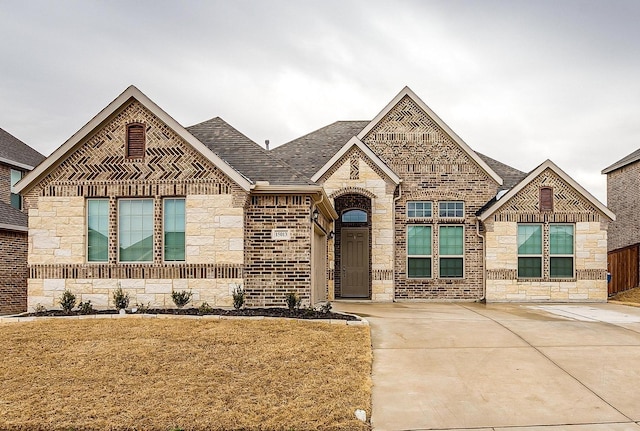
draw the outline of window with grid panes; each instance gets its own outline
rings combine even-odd
[[[412,278],[431,278],[432,272],[432,227],[423,225],[411,225],[407,227],[407,277]]]
[[[427,218],[432,217],[432,203],[428,201],[411,201],[407,203],[407,218]]]
[[[536,224],[519,224],[517,237],[518,251],[518,278],[542,278],[542,261],[543,257],[542,244],[542,225]]]
[[[440,226],[438,238],[439,244],[439,274],[440,278],[462,278],[464,273],[464,226]]]
[[[118,226],[119,262],[153,262],[153,250],[154,210],[153,199],[120,199],[118,202]]]
[[[550,278],[570,278],[574,277],[574,226],[566,224],[550,224],[549,229],[549,243],[550,249],[549,264]]]
[[[464,203],[461,201],[443,201],[438,203],[439,213],[439,217],[444,218],[460,218],[464,217]]]

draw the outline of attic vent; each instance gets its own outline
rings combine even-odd
[[[145,128],[144,124],[138,123],[132,123],[127,126],[126,147],[126,156],[129,158],[143,158],[145,154]]]
[[[539,203],[540,211],[553,211],[553,188],[549,187],[540,187],[540,201]]]

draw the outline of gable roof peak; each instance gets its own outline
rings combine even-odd
[[[365,128],[361,130],[357,136],[362,142],[372,129],[378,125],[396,105],[406,97],[408,97],[413,100],[419,108],[437,124],[462,150],[468,154],[471,159],[495,181],[501,186],[504,180],[479,156],[423,101],[406,85]]]

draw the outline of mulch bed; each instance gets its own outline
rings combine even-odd
[[[298,319],[329,319],[353,321],[361,320],[355,316],[331,312],[324,313],[318,310],[308,309],[290,310],[287,308],[270,308],[244,308],[239,310],[214,308],[204,311],[197,308],[167,309],[162,309],[150,308],[142,310],[138,310],[134,313],[130,310],[127,310],[127,314],[155,314],[184,315],[197,316],[206,315],[239,316],[256,317],[256,316],[289,318]],[[66,314],[63,310],[48,310],[43,312],[34,312],[22,315],[20,316],[39,317],[77,316],[84,315],[76,310]],[[118,314],[118,310],[113,309],[107,310],[93,310],[93,312],[83,314],[97,314],[101,315],[108,314]]]

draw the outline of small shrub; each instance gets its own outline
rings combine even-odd
[[[189,303],[191,299],[193,294],[191,291],[187,292],[188,291],[184,290],[179,292],[176,291],[172,291],[171,296],[174,303],[178,308],[182,308]]]
[[[321,305],[320,304],[319,311],[323,314],[327,314],[331,311],[332,307],[332,305],[328,300],[327,302]]]
[[[289,311],[295,311],[299,310],[301,303],[301,299],[296,292],[290,292],[286,294],[286,301]]]
[[[198,309],[198,312],[200,315],[209,314],[213,312],[213,309],[206,301],[202,303]]]
[[[245,300],[245,292],[241,285],[237,285],[234,289],[232,294],[233,298],[233,306],[235,310],[239,310],[244,306]]]
[[[84,315],[93,314],[95,311],[92,305],[90,300],[85,301],[87,302],[80,302],[78,306],[79,308],[79,313]]]
[[[34,306],[34,311],[36,315],[42,315],[46,314],[47,310],[42,304],[39,303]]]
[[[150,303],[144,304],[140,304],[136,303],[135,305],[135,309],[136,307],[138,313],[145,313],[149,311],[150,307]]]
[[[114,303],[117,310],[125,309],[128,308],[130,299],[128,292],[123,292],[123,291],[120,285],[118,285],[118,288],[114,290],[113,295]]]
[[[75,306],[76,304],[76,297],[70,290],[66,289],[65,290],[60,297],[59,302],[61,307],[65,313],[70,314]]]

